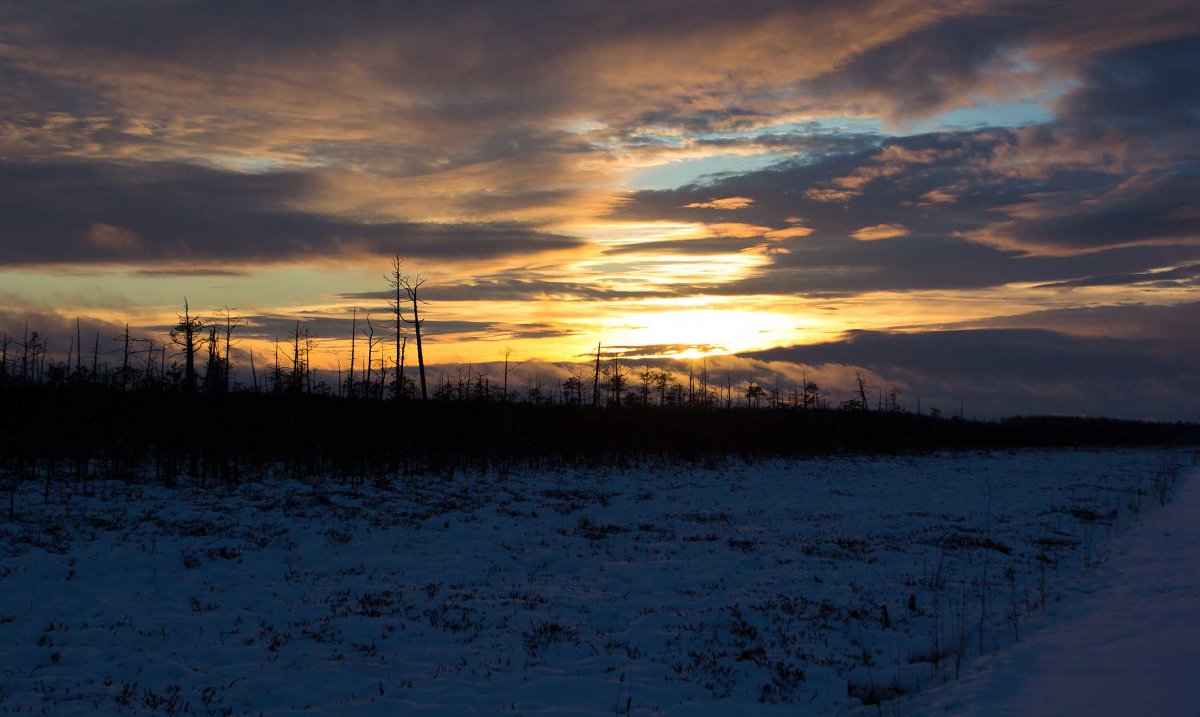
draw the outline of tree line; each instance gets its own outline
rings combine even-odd
[[[338,356],[336,369],[314,367],[312,356],[324,337],[319,337],[299,319],[281,343],[277,338],[273,352],[265,356],[244,350],[243,366],[234,365],[235,348],[247,323],[235,307],[224,306],[206,317],[196,314],[185,297],[182,311],[164,337],[131,335],[129,325],[103,345],[99,330],[85,340],[79,319],[65,353],[50,354],[46,337],[27,326],[21,336],[0,335],[0,388],[23,385],[68,386],[98,385],[121,390],[153,390],[222,395],[236,391],[294,395],[323,395],[349,399],[525,402],[599,407],[784,408],[903,412],[900,386],[869,388],[861,372],[856,375],[857,392],[839,403],[815,381],[805,376],[792,387],[740,380],[735,384],[729,373],[710,375],[707,358],[688,362],[685,372],[629,360],[618,353],[607,353],[598,342],[593,358],[564,378],[548,378],[539,371],[524,371],[519,384],[514,372],[526,362],[514,362],[509,348],[497,375],[472,365],[442,371],[430,382],[425,363],[422,308],[428,304],[421,292],[425,279],[406,275],[401,257],[395,256],[386,275],[388,320],[379,326],[353,306],[351,313],[348,356]],[[410,338],[415,348],[416,367],[410,361]]]
[[[422,279],[407,277],[397,256],[387,277],[390,317],[383,325],[352,311],[349,362],[335,373],[313,369],[311,355],[319,339],[299,322],[265,363],[246,352],[250,383],[236,381],[235,349],[246,320],[230,306],[200,318],[187,302],[163,340],[132,336],[127,324],[116,338],[116,349],[102,362],[100,333],[85,337],[78,320],[66,354],[52,359],[45,337],[32,329],[0,339],[0,483],[10,490],[29,480],[80,487],[100,479],[157,480],[167,484],[226,485],[283,474],[306,481],[323,477],[361,480],[467,470],[541,469],[571,465],[626,465],[665,460],[700,461],[841,453],[894,453],[1029,446],[1200,444],[1200,425],[1039,417],[984,422],[942,417],[934,411],[906,410],[898,387],[874,388],[858,373],[852,395],[839,403],[806,376],[793,388],[747,382],[735,390],[728,374],[712,375],[705,360],[691,362],[686,373],[632,362],[597,345],[590,361],[565,378],[545,378],[537,371],[523,371],[521,388],[515,373],[523,367],[508,350],[495,375],[467,366],[428,382],[424,351]]]

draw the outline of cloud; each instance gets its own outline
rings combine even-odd
[[[42,347],[49,357],[65,360],[69,352],[73,359],[80,359],[79,344],[83,345],[83,364],[90,366],[93,356],[101,366],[112,362],[114,356],[120,358],[117,351],[123,347],[118,338],[124,333],[124,325],[110,320],[84,315],[77,318],[51,310],[0,305],[0,336],[6,337],[9,366],[10,371],[14,370],[14,362],[19,367],[21,347],[27,336],[36,332]],[[139,334],[138,330],[131,330],[131,334]],[[0,338],[1,344],[6,338]]]
[[[961,399],[968,415],[985,417],[1037,413],[1074,413],[1133,418],[1200,420],[1200,412],[1190,397],[1200,386],[1200,372],[1190,357],[1197,347],[1194,337],[1156,340],[1074,336],[1043,330],[1019,329],[979,329],[911,333],[851,332],[844,340],[747,354],[746,358],[818,366],[827,364],[857,366],[869,369],[884,382],[903,386],[909,408],[920,395],[925,407],[938,406],[948,413],[956,410]]]
[[[995,129],[933,133],[885,139],[877,148],[823,156],[810,161],[790,160],[759,170],[672,189],[639,192],[614,210],[614,216],[629,220],[670,219],[688,222],[687,204],[716,196],[742,196],[756,200],[735,215],[743,227],[772,227],[802,216],[808,235],[779,242],[782,250],[746,279],[718,291],[842,295],[884,290],[966,289],[1022,283],[1051,284],[1100,275],[1142,272],[1200,261],[1200,216],[1190,209],[1199,173],[1187,163],[1196,137],[1177,137],[1175,165],[1166,169],[1129,162],[1111,163],[1107,148],[1123,146],[1108,135],[1096,138],[1080,128],[1065,125],[1027,130]],[[811,192],[826,186],[842,193],[835,203]],[[905,229],[905,242],[853,241],[865,237],[898,236]],[[706,242],[691,247],[700,252]]]
[[[1200,286],[1200,265],[1194,264],[1184,266],[1138,272],[1113,273],[1094,276],[1085,276],[1068,280],[1037,285],[1038,289],[1058,289],[1067,290],[1091,287],[1134,286],[1161,288],[1180,288]]]
[[[849,235],[854,238],[863,241],[869,241],[889,239],[904,236],[910,233],[908,229],[900,224],[878,224],[856,230]]]
[[[1166,305],[1120,304],[1059,308],[992,317],[980,320],[934,327],[949,330],[986,328],[1025,329],[1038,329],[1076,336],[1098,337],[1195,343],[1194,328],[1200,320],[1200,301]]]
[[[612,301],[663,297],[673,293],[668,286],[635,289],[554,278],[529,271],[513,270],[503,274],[475,275],[469,282],[430,285],[425,288],[425,296],[431,301],[502,301],[549,300]],[[341,293],[337,298],[347,301],[368,300],[386,301],[392,297],[385,291]]]
[[[118,255],[132,254],[142,247],[142,243],[138,236],[129,230],[103,223],[97,223],[90,226],[86,232],[86,239],[89,244],[102,252]]]
[[[755,200],[745,197],[725,197],[727,198],[713,199],[703,202],[695,202],[684,205],[684,208],[701,208],[723,210],[728,210],[741,209],[750,206]]]
[[[963,233],[972,240],[1008,249],[1037,253],[1072,254],[1115,247],[1151,244],[1182,244],[1200,247],[1200,215],[1192,210],[1194,199],[1200,191],[1200,167],[1183,166],[1174,171],[1147,173],[1101,179],[1076,187],[1063,183],[1058,191],[1029,194],[1017,202],[996,209],[1008,218]]]
[[[317,213],[302,208],[318,179],[303,171],[248,174],[178,164],[122,165],[89,162],[74,164],[0,164],[0,216],[5,217],[5,242],[0,245],[1,264],[78,263],[282,262],[372,254],[454,260],[522,256],[580,246],[579,239],[540,232],[515,223],[424,223],[368,220]]]

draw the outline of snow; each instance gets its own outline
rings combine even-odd
[[[968,686],[999,680],[979,693],[1000,695],[1007,680],[994,653],[1027,650],[1104,592],[1080,602],[1109,568],[1100,561],[1118,545],[1126,551],[1111,566],[1134,556],[1121,599],[1136,607],[1171,564],[1161,552],[1156,568],[1134,551],[1153,553],[1163,539],[1197,544],[1174,519],[1148,495],[1155,473],[1192,455],[1142,451],[1023,451],[1006,453],[756,462],[706,467],[673,465],[333,482],[271,479],[230,489],[173,489],[130,482],[105,482],[85,494],[69,483],[26,483],[14,498],[15,516],[0,520],[0,714],[258,714],[585,715],[826,714],[859,710],[863,695],[907,695],[885,704],[911,714],[922,699],[936,699],[929,709],[957,711],[972,700]],[[1111,623],[1120,630],[1104,645],[1123,651],[1138,622]],[[1183,611],[1196,583],[1166,585]],[[1168,630],[1167,614],[1154,614],[1151,624]]]
[[[981,662],[959,683],[926,695],[917,712],[962,715],[1087,715],[1098,717],[1142,714],[1163,717],[1200,715],[1200,694],[1193,688],[1200,671],[1200,520],[1200,470],[1193,469],[1177,500],[1151,516],[1121,543],[1116,556],[1104,567],[1094,591],[1033,638]]]

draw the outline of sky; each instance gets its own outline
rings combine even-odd
[[[160,337],[187,302],[202,314],[233,306],[245,320],[238,351],[266,353],[300,320],[321,340],[313,362],[332,368],[348,354],[351,313],[386,322],[385,274],[394,255],[425,281],[426,361],[448,371],[500,361],[506,351],[551,378],[563,377],[600,342],[612,354],[683,370],[698,361],[715,373],[775,386],[814,377],[838,402],[861,370],[875,388],[900,387],[907,403],[983,416],[1048,412],[1178,420],[1200,420],[1200,338],[1200,16],[1191,2],[1044,2],[851,0],[847,2],[368,2],[132,0],[9,0],[0,6],[0,326],[12,334],[37,325],[59,352],[67,350],[74,318],[109,337],[127,320],[136,334]]]

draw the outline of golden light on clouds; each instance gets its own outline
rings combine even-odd
[[[698,208],[722,210],[733,210],[745,208],[754,203],[753,198],[741,197],[728,197],[726,198],[714,199],[703,202],[695,202],[683,205],[684,208]]]
[[[902,225],[898,224],[880,224],[861,228],[851,232],[850,236],[861,241],[871,241],[895,238],[904,236],[910,233],[908,229]]]

